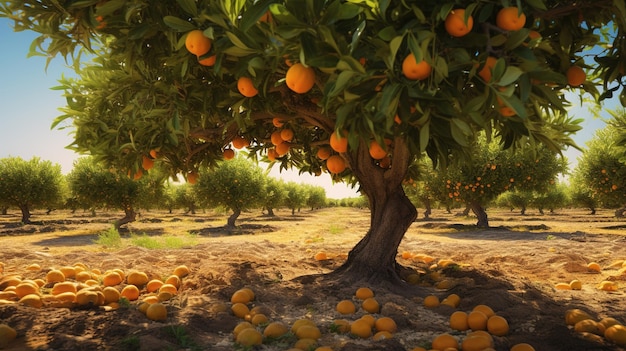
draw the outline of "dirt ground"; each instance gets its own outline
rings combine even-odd
[[[243,213],[238,232],[225,232],[226,215],[213,213],[184,214],[146,213],[129,226],[130,233],[147,235],[154,238],[196,233],[194,245],[178,249],[149,249],[128,245],[118,249],[105,248],[94,243],[100,233],[107,230],[117,213],[94,217],[85,214],[53,213],[35,213],[32,219],[38,224],[20,226],[18,212],[0,217],[0,260],[4,265],[4,276],[18,275],[25,279],[43,278],[50,269],[79,263],[104,271],[116,268],[126,271],[141,270],[153,278],[167,277],[180,264],[188,265],[192,273],[183,279],[178,295],[167,301],[168,317],[164,322],[149,321],[137,308],[138,301],[113,311],[96,308],[33,308],[14,303],[0,306],[0,323],[8,324],[17,330],[18,336],[5,350],[241,350],[233,341],[233,329],[241,320],[230,313],[230,295],[241,287],[250,287],[257,296],[248,307],[262,306],[270,321],[281,321],[289,325],[301,318],[313,319],[323,333],[318,345],[330,346],[334,350],[410,350],[418,346],[429,348],[434,335],[449,333],[462,340],[467,333],[452,330],[448,323],[450,314],[456,310],[469,312],[477,304],[485,304],[507,319],[510,327],[508,335],[494,338],[495,350],[508,350],[516,343],[530,343],[537,350],[624,350],[600,337],[583,336],[565,324],[565,310],[581,308],[597,319],[612,317],[626,324],[625,274],[613,262],[626,259],[626,222],[615,219],[611,211],[600,211],[594,216],[583,210],[563,210],[544,215],[530,212],[526,215],[500,210],[489,210],[491,229],[478,229],[473,226],[475,219],[435,210],[430,220],[418,219],[410,228],[400,246],[398,261],[422,275],[420,281],[402,294],[371,286],[382,309],[375,317],[390,316],[397,322],[398,331],[391,340],[377,341],[331,332],[332,321],[339,318],[354,320],[365,314],[360,307],[354,315],[340,316],[334,307],[342,299],[353,299],[357,286],[330,285],[316,275],[330,272],[343,262],[348,252],[368,229],[369,211],[349,208],[329,208],[314,211],[304,210],[293,216],[286,210],[277,211],[277,218],[268,218],[257,212]],[[456,309],[443,305],[433,308],[423,307],[423,297],[433,294],[442,299],[452,294],[460,295],[461,301]],[[428,255],[436,260],[449,259],[458,264],[442,270],[434,268],[414,258],[404,259],[403,255]],[[287,350],[296,342],[295,336],[289,335],[254,348],[260,350]],[[583,282],[582,290],[556,290],[555,284],[574,280]],[[450,286],[446,289],[436,289],[431,270],[441,273]],[[599,291],[596,286],[607,279],[621,285],[617,291]],[[596,261],[602,268],[601,272],[589,271],[587,264]],[[317,252],[325,252],[329,259],[320,261],[313,259]],[[27,270],[28,265],[39,264],[42,270]]]

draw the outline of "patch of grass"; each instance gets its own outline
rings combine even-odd
[[[193,351],[198,350],[202,350],[189,335],[183,325],[176,325],[168,327],[168,332],[175,338],[178,345],[185,349],[191,350]]]
[[[104,246],[108,248],[121,248],[123,244],[121,237],[118,231],[112,226],[109,230],[101,232],[98,237],[94,242],[98,245]]]
[[[121,343],[122,349],[127,350],[138,350],[140,347],[140,340],[138,336],[129,336],[121,341]]]
[[[186,247],[194,246],[198,244],[198,239],[196,235],[189,233],[185,235],[170,235],[158,237],[151,237],[146,234],[138,235],[135,234],[131,235],[130,241],[132,245],[142,247],[149,249],[178,249]]]
[[[344,232],[345,228],[337,225],[331,224],[329,229],[329,233],[334,235],[341,234]]]
[[[557,239],[557,237],[551,234],[550,234],[546,236],[546,240],[553,240]]]

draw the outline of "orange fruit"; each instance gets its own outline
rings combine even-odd
[[[126,279],[128,284],[134,285],[137,286],[141,286],[146,285],[149,281],[149,279],[146,273],[143,272],[133,271],[127,275]]]
[[[249,314],[249,310],[248,306],[243,303],[235,303],[231,306],[231,310],[235,316],[240,318],[244,318]]]
[[[91,290],[81,289],[83,290],[79,290],[76,294],[76,303],[80,306],[97,306],[98,304],[99,298],[97,292]]]
[[[193,54],[197,56],[201,56],[205,54],[210,50],[212,45],[212,41],[208,37],[204,36],[203,31],[199,30],[191,30],[187,35],[185,41],[185,46],[188,51]]]
[[[173,274],[179,277],[179,278],[183,278],[189,275],[190,273],[190,269],[185,265],[179,265],[173,270]]]
[[[60,282],[55,284],[52,289],[52,295],[56,295],[67,292],[71,292],[75,294],[77,292],[77,288],[75,283],[73,282],[67,281],[65,282]]]
[[[160,287],[164,284],[161,280],[155,279],[153,279],[148,282],[146,286],[147,291],[151,293],[154,292],[158,291]]]
[[[379,331],[374,334],[372,338],[372,339],[376,341],[393,338],[393,334],[391,332],[385,331]]]
[[[574,330],[579,333],[585,333],[583,332],[599,335],[604,335],[605,329],[603,325],[593,320],[589,319],[587,320],[583,320],[579,322],[574,325]]]
[[[230,160],[234,158],[235,156],[235,151],[232,149],[228,148],[223,151],[223,159],[226,160]]]
[[[347,133],[348,132],[344,131],[339,136],[336,131],[335,131],[331,134],[330,138],[329,143],[332,149],[335,151],[340,153],[347,152],[348,148],[348,142]]]
[[[146,315],[148,319],[155,321],[163,321],[167,319],[167,309],[165,305],[157,302],[149,305],[146,311]]]
[[[333,325],[335,329],[338,333],[348,333],[350,330],[350,321],[349,321],[345,319],[337,319],[333,321]]]
[[[30,294],[39,294],[39,287],[36,285],[30,283],[24,282],[23,282],[15,286],[14,292],[16,293],[17,297],[21,299],[23,297]]]
[[[373,292],[370,288],[366,287],[360,287],[362,288],[358,288],[355,293],[355,297],[360,300],[365,300],[365,299],[374,297],[374,293]]]
[[[374,327],[376,319],[373,315],[369,314],[365,314],[358,319],[361,320],[362,320],[368,323],[368,325],[372,328]]]
[[[486,61],[483,67],[478,73],[478,74],[485,82],[489,82],[492,78],[492,74],[491,70],[495,65],[497,61],[498,60],[494,57],[491,56],[487,57]]]
[[[281,136],[281,132],[279,131],[274,131],[270,136],[270,140],[273,145],[278,145],[284,142],[284,141]]]
[[[510,31],[514,31],[519,30],[524,27],[526,21],[526,17],[524,13],[520,11],[517,7],[507,7],[500,10],[497,15],[496,20],[496,25],[500,28],[504,30]]]
[[[40,308],[43,306],[43,302],[41,298],[38,294],[28,294],[20,298],[19,303],[27,306],[36,308]]]
[[[471,311],[467,316],[467,323],[470,329],[475,330],[486,330],[487,328],[487,324],[488,318],[483,312],[479,311]]]
[[[387,151],[377,142],[373,140],[373,141],[370,142],[369,152],[370,156],[374,159],[382,159],[387,156]]]
[[[17,335],[17,331],[8,325],[3,323],[1,324],[0,325],[0,349],[6,348],[12,341],[16,339]]]
[[[395,321],[392,318],[388,317],[381,317],[376,320],[374,326],[377,331],[386,331],[390,333],[395,333],[397,330],[397,325]]]
[[[438,297],[434,295],[430,295],[425,297],[423,303],[425,307],[431,308],[436,307],[440,305],[440,302]]]
[[[303,338],[305,339],[300,339],[295,343],[293,348],[297,351],[304,350],[310,350],[316,346],[317,344],[317,340],[315,339]]]
[[[294,136],[294,131],[288,128],[284,128],[286,129],[281,130],[280,135],[282,140],[288,142],[292,141]]]
[[[598,263],[594,262],[590,262],[587,266],[588,270],[591,271],[597,272],[601,272],[602,268],[601,267]]]
[[[250,322],[246,321],[242,321],[237,324],[233,330],[233,335],[235,339],[239,333],[245,329],[249,329],[249,328],[253,329],[255,328]]]
[[[511,347],[510,351],[535,351],[535,348],[529,344],[525,343],[518,343],[520,344],[516,344]]]
[[[356,311],[356,307],[352,301],[350,300],[342,300],[336,305],[336,309],[339,313],[344,315],[349,314],[354,314]]]
[[[297,319],[293,324],[291,328],[291,332],[295,334],[299,328],[306,325],[315,326],[316,326],[315,322],[309,319]]]
[[[432,71],[432,68],[430,64],[424,60],[417,62],[412,52],[403,60],[402,67],[402,72],[407,79],[414,80],[423,80],[429,77]]]
[[[296,63],[290,67],[287,71],[285,79],[285,83],[287,84],[288,88],[297,93],[302,94],[307,92],[312,89],[315,83],[315,77],[316,77],[314,69],[311,67],[307,67],[300,63]]]
[[[58,269],[63,273],[66,279],[69,278],[74,278],[76,274],[76,270],[75,267],[69,266],[65,266]]]
[[[154,160],[151,158],[145,155],[142,155],[142,168],[145,170],[149,170],[153,168],[154,164]]]
[[[317,157],[321,160],[327,160],[331,155],[331,150],[329,147],[323,146],[321,147],[319,147],[317,151]]]
[[[571,65],[568,69],[566,73],[567,80],[569,85],[572,86],[579,86],[583,84],[586,80],[586,74],[583,69],[579,66],[575,65]]]
[[[279,157],[284,155],[288,153],[290,149],[291,145],[291,144],[287,142],[283,142],[275,146],[275,150],[277,154]]]
[[[259,313],[251,317],[250,322],[255,326],[257,326],[263,324],[267,324],[268,320],[267,316],[265,314]]]
[[[456,311],[451,314],[449,321],[450,327],[455,330],[462,331],[468,330],[469,329],[468,320],[468,315],[466,312],[460,311]]]
[[[277,117],[274,117],[272,120],[273,125],[277,128],[281,128],[284,124],[284,121],[281,119]]]
[[[164,283],[173,285],[177,290],[180,288],[181,284],[181,279],[176,275],[170,275],[166,280]]]
[[[90,272],[85,271],[81,271],[81,272],[76,273],[75,279],[79,282],[84,282],[92,278],[92,276]]]
[[[457,308],[460,303],[460,297],[456,294],[450,294],[444,301],[447,301],[451,306]],[[442,303],[443,304],[443,300]]]
[[[209,67],[214,65],[216,61],[216,55],[213,55],[203,59],[199,59],[198,62],[200,65],[207,66]]]
[[[134,301],[138,299],[140,293],[138,288],[134,285],[128,285],[124,287],[120,293],[121,296],[124,297],[130,301]]]
[[[282,336],[288,333],[289,329],[283,322],[277,321],[276,322],[272,322],[268,324],[265,328],[263,332],[263,336],[273,338],[277,338]]]
[[[232,141],[231,141],[235,149],[241,149],[250,145],[250,143],[248,139],[247,139],[243,136],[237,136],[235,137],[234,137]]]
[[[257,95],[258,91],[254,86],[252,79],[248,77],[244,76],[243,76],[238,79],[237,83],[237,87],[240,94],[246,97],[253,97]]]
[[[498,336],[503,336],[509,333],[509,326],[507,320],[503,317],[494,315],[488,318],[487,325],[487,331],[493,335]]]
[[[105,304],[107,304],[113,302],[118,302],[121,296],[120,292],[115,288],[113,287],[105,287],[102,291],[104,295],[105,299]]]
[[[243,291],[249,295],[250,301],[253,301],[255,298],[255,294],[253,290],[249,288],[245,287],[240,289],[239,290]]]
[[[105,274],[102,279],[102,282],[104,286],[114,286],[120,284],[123,280],[123,279],[118,272],[116,272],[112,271]]]
[[[472,30],[473,26],[473,18],[470,14],[467,19],[467,23],[465,20],[465,9],[455,9],[450,12],[446,18],[445,23],[445,28],[448,33],[452,36],[457,37],[461,37],[466,35]]]
[[[380,306],[378,302],[375,298],[371,297],[366,299],[362,302],[362,308],[366,311],[370,313],[378,313],[380,310]]]
[[[303,325],[296,330],[295,334],[298,339],[312,339],[316,340],[320,338],[322,336],[321,332],[317,326],[313,325]]]
[[[341,156],[337,155],[332,155],[334,156],[330,156],[326,161],[326,164],[328,171],[334,174],[338,174],[342,172],[346,169],[345,161],[344,160]]]
[[[317,252],[314,256],[314,259],[317,261],[321,261],[329,259],[326,253],[322,251],[319,251],[321,252]]]
[[[604,333],[604,337],[610,341],[620,346],[626,346],[626,327],[622,325],[616,324],[607,328]]]
[[[267,152],[267,156],[268,160],[273,161],[275,161],[278,156],[278,155],[275,149],[268,149]]]
[[[149,155],[154,159],[158,158],[159,154],[159,151],[155,149],[151,149],[149,152]],[[84,268],[86,269],[86,265]]]
[[[190,184],[196,184],[198,179],[198,173],[193,171],[188,173],[187,174],[187,182]]]
[[[458,340],[453,336],[449,334],[445,333],[437,336],[433,339],[432,344],[432,349],[440,350],[444,350],[448,348],[453,348],[458,349],[459,347]]]
[[[231,303],[235,304],[236,303],[241,303],[245,304],[249,303],[252,299],[249,293],[242,289],[240,289],[236,291],[231,295]]]
[[[516,114],[515,110],[510,107],[506,106],[502,106],[501,108],[500,106],[499,113],[504,117],[511,117],[516,115]]]
[[[582,310],[578,309],[569,309],[571,310],[567,310],[565,316],[565,320],[567,325],[574,325],[578,322],[582,320],[589,319],[593,319],[588,313]]]
[[[480,305],[476,305],[472,310],[473,311],[480,311],[484,313],[488,318],[495,315],[495,313],[492,308],[488,306],[483,304],[478,304]]]
[[[350,325],[350,333],[354,335],[358,336],[362,338],[368,338],[373,335],[372,334],[372,327],[367,321],[360,319],[359,319],[355,321]]]
[[[260,345],[262,342],[262,334],[254,328],[246,328],[239,332],[235,341],[239,344],[243,346],[248,346]]]
[[[173,285],[171,284],[165,283],[159,287],[159,292],[168,292],[172,294],[172,295],[176,295],[178,293],[178,289]]]
[[[48,283],[52,283],[61,282],[65,281],[65,275],[59,270],[54,269],[49,271],[46,275],[46,280]]]
[[[472,335],[464,338],[461,345],[461,349],[464,351],[481,351],[492,346],[491,340],[481,335]]]

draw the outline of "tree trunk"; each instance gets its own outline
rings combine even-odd
[[[526,213],[526,206],[522,206],[521,208],[521,212],[520,210],[521,215],[525,215]]]
[[[125,216],[122,218],[114,222],[114,227],[116,231],[120,231],[119,230],[121,226],[131,222],[135,221],[136,217],[136,214],[133,208],[129,206],[125,210]]]
[[[471,209],[471,205],[469,206],[468,206],[464,209],[462,213],[464,216],[468,216]]]
[[[480,203],[476,202],[477,201],[473,201],[470,203],[470,207],[473,212],[476,216],[478,220],[476,225],[481,228],[488,228],[489,226],[488,218],[487,214],[485,210]]]
[[[7,215],[8,213],[8,208],[6,207],[2,207],[0,210],[1,214],[3,215]]]
[[[425,197],[423,200],[425,207],[424,217],[425,219],[429,219],[431,212],[432,214],[431,202],[429,197]]]
[[[22,216],[21,222],[24,224],[29,224],[31,223],[30,219],[31,215],[29,208],[30,207],[26,204],[24,204],[19,206],[20,210],[21,210]]]
[[[232,214],[229,217],[227,221],[227,227],[231,228],[235,228],[235,222],[241,213],[241,209],[234,209]]]
[[[267,208],[268,216],[273,217],[275,217],[275,212],[274,214],[273,208],[269,207]]]
[[[625,217],[626,209],[626,205],[620,208],[615,211],[615,215],[617,218],[621,218]]]
[[[590,210],[591,212],[590,213],[591,215],[595,215],[596,213],[596,209],[593,207],[591,207]]]
[[[399,245],[407,230],[417,217],[416,209],[403,190],[402,183],[407,171],[408,166],[412,159],[407,146],[401,139],[396,138],[392,147],[393,161],[390,168],[384,169],[378,166],[369,155],[367,144],[362,142],[355,153],[347,155],[352,170],[359,182],[361,191],[368,197],[370,208],[370,228],[366,234],[350,252],[345,263],[332,274],[340,274],[342,279],[353,282],[360,281],[366,281],[375,284],[384,281],[398,283],[401,279],[399,273],[400,266],[395,262]]]

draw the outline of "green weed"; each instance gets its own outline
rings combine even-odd
[[[113,227],[98,234],[98,238],[94,241],[98,245],[104,246],[108,248],[121,248],[123,243],[120,235],[118,231]]]

